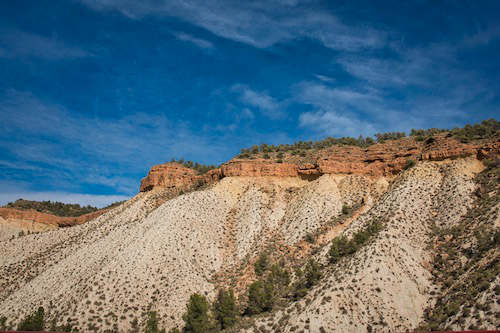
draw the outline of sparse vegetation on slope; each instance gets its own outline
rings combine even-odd
[[[425,320],[421,327],[424,330],[469,330],[491,327],[499,323],[498,300],[500,289],[498,278],[500,274],[500,231],[493,219],[498,218],[499,202],[498,184],[500,183],[500,170],[496,165],[485,170],[476,176],[475,180],[478,185],[474,205],[461,220],[458,224],[448,227],[435,226],[431,246],[432,250],[436,253],[433,264],[433,271],[437,285],[442,285],[442,290],[438,295],[435,306],[429,307],[425,313]]]

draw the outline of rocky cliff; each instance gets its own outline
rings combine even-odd
[[[21,210],[17,209],[0,207],[0,240],[9,238],[17,235],[21,232],[25,233],[32,232],[39,232],[51,230],[54,230],[61,227],[68,227],[84,223],[94,219],[106,212],[107,211],[103,209],[76,217],[63,217],[31,210]]]
[[[224,164],[219,168],[211,171],[203,175],[199,175],[193,170],[176,163],[167,163],[153,166],[150,172],[141,182],[140,191],[144,192],[156,188],[176,188],[184,190],[194,186],[213,183],[225,177],[295,177],[312,178],[327,174],[351,174],[377,177],[394,175],[400,172],[406,167],[409,160],[416,161],[423,161],[427,160],[436,161],[472,156],[476,156],[480,159],[491,158],[498,155],[500,151],[500,144],[496,142],[485,142],[473,144],[464,144],[442,133],[429,140],[419,142],[411,138],[406,138],[379,143],[363,148],[355,146],[336,146],[316,152],[312,159],[307,161],[290,156],[285,156],[284,160],[279,162],[263,158],[251,159],[234,159]]]
[[[63,217],[45,213],[43,213],[33,210],[21,210],[9,208],[0,208],[0,217],[7,219],[12,219],[29,221],[41,223],[48,224],[60,227],[65,227],[84,223],[93,219],[101,215],[107,211],[102,209],[101,210],[76,217]]]

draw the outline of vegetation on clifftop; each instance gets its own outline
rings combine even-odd
[[[306,156],[306,151],[311,150],[317,150],[337,146],[347,145],[350,146],[356,146],[364,148],[377,143],[382,143],[389,140],[398,140],[407,136],[405,132],[386,132],[382,133],[377,133],[372,137],[364,137],[360,135],[358,138],[350,137],[344,137],[338,138],[330,137],[317,141],[299,141],[292,144],[281,144],[277,145],[264,143],[247,148],[243,148],[238,156],[240,158],[252,158],[259,153],[263,154],[263,158],[270,159],[270,153],[281,153],[286,152],[292,155]],[[412,129],[409,135],[417,141],[422,141],[436,134],[447,132],[451,136],[464,143],[470,142],[475,140],[488,139],[496,137],[500,137],[500,122],[492,118],[473,125],[466,124],[463,128],[445,129],[432,128],[428,129]],[[281,160],[283,155],[276,157]]]
[[[190,160],[185,160],[182,158],[178,160],[174,158],[172,158],[170,162],[173,163],[178,163],[184,166],[185,167],[190,168],[194,170],[199,174],[204,174],[209,171],[213,169],[215,169],[219,166],[213,165],[206,165],[198,162],[194,162]]]
[[[68,204],[60,202],[54,201],[35,201],[19,199],[14,202],[10,202],[3,207],[10,208],[22,210],[27,210],[32,209],[44,213],[65,217],[75,217],[94,212],[99,210],[99,208],[88,205],[86,206],[81,206],[78,204]],[[107,206],[101,209],[106,209],[113,208],[123,203],[125,201],[118,201]]]

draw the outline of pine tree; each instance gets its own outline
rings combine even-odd
[[[267,281],[262,281],[258,280],[253,283],[249,286],[248,295],[248,306],[246,312],[251,315],[271,310],[274,304],[273,289],[273,285]]]
[[[227,290],[221,289],[218,294],[217,298],[214,304],[215,318],[220,328],[223,329],[231,327],[236,323],[238,312],[236,307],[234,294],[232,289]]]
[[[185,321],[185,325],[184,332],[202,333],[207,332],[212,328],[211,321],[209,315],[209,304],[205,296],[196,293],[191,295],[187,307],[187,312],[184,314],[183,319]]]

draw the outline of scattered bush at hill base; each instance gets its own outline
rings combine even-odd
[[[8,329],[7,324],[7,318],[5,316],[1,316],[3,317],[0,317],[0,330],[6,330]]]
[[[246,311],[247,315],[253,315],[272,310],[274,303],[274,296],[273,298],[274,291],[273,284],[269,281],[265,281],[259,280],[250,284],[248,291],[248,303]]]
[[[182,164],[185,167],[190,168],[194,170],[199,174],[204,174],[209,171],[213,169],[215,169],[219,166],[213,165],[207,165],[196,162],[190,161],[192,160],[187,160],[181,159],[177,160],[173,157],[170,162]]]
[[[184,332],[197,333],[203,333],[208,332],[214,328],[214,325],[211,318],[209,313],[210,307],[209,303],[205,296],[195,293],[190,298],[187,307],[187,312],[184,314],[183,319],[185,323]]]
[[[43,331],[45,327],[45,317],[44,319],[45,312],[43,307],[39,307],[37,311],[33,314],[29,315],[20,322],[17,327],[17,331]]]
[[[293,285],[292,291],[292,295],[291,295],[294,300],[298,300],[303,297],[307,294],[308,290],[318,283],[322,276],[322,269],[321,265],[312,259],[310,259],[305,266],[304,270],[297,268],[295,272],[296,276],[296,279]]]
[[[148,319],[147,319],[144,332],[147,333],[165,333],[165,330],[163,329],[160,330],[158,326],[158,322],[157,313],[154,311],[150,311],[148,314]]]
[[[234,294],[232,289],[228,290],[223,289],[219,290],[219,291],[213,307],[214,309],[214,316],[217,323],[219,329],[225,329],[234,326],[237,320],[238,310],[236,306]]]

